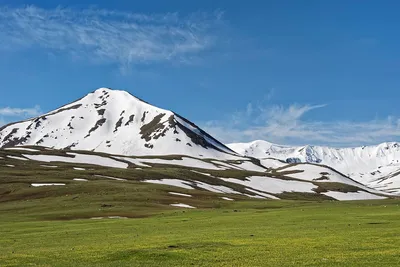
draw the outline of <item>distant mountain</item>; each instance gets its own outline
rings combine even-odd
[[[296,147],[277,145],[264,141],[258,140],[250,143],[236,143],[226,145],[231,149],[242,155],[259,158],[274,158],[282,160],[288,163],[310,163],[326,165],[335,169],[349,177],[368,186],[388,192],[393,192],[400,193],[400,144],[395,142],[388,143],[384,143],[374,146],[367,146],[351,148],[337,148],[317,146],[308,146],[310,145]]]
[[[191,122],[171,111],[162,109],[151,105],[133,96],[127,92],[123,91],[101,88],[80,99],[55,110],[35,118],[20,122],[13,123],[0,128],[0,148],[25,145],[38,145],[58,149],[86,150],[126,155],[160,155],[177,154],[198,157],[226,158],[235,157],[235,153]]]

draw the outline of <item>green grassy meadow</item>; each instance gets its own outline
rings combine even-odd
[[[160,211],[142,218],[110,219],[46,220],[33,218],[22,213],[17,213],[1,208],[0,228],[1,266],[399,266],[400,228],[400,200],[380,200],[382,201],[324,202],[271,201],[247,201],[230,203],[230,207],[211,209],[200,209],[192,210],[176,208]]]
[[[192,190],[142,182],[143,179],[175,178],[215,183],[215,179],[195,173],[185,168],[154,166],[145,171],[134,168],[117,169],[79,164],[55,163],[58,168],[50,168],[44,163],[10,158],[6,155],[20,156],[20,152],[0,151],[1,163],[0,168],[0,266],[226,266],[400,266],[400,199],[340,202],[319,194],[291,193],[280,194],[287,200],[267,200],[253,199],[237,194],[220,194],[202,190]],[[213,171],[214,175],[241,178],[252,173],[228,170],[224,172]],[[320,183],[321,190],[328,186],[337,190],[352,191],[350,187],[332,183]],[[35,182],[48,183],[65,183],[65,186],[34,187],[30,184]],[[173,207],[172,203],[183,203],[197,207],[193,209]],[[100,174],[127,179],[121,182],[96,176]],[[191,195],[192,197],[170,195],[170,191]],[[234,189],[241,193],[246,189],[238,184]],[[74,178],[86,178],[87,182],[75,181]],[[84,171],[74,170],[73,167],[84,167]],[[221,198],[228,197],[235,201],[228,201]],[[118,216],[127,218],[108,218]],[[51,151],[47,153],[62,153]]]

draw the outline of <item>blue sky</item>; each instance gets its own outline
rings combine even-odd
[[[400,95],[400,37],[398,33],[400,3],[396,1],[214,1],[153,1],[36,1],[0,0],[0,75],[1,79],[0,124],[47,112],[76,99],[99,87],[123,89],[157,106],[172,110],[188,118],[224,142],[250,141],[260,139],[282,144],[312,144],[338,146],[368,145],[388,141],[400,141],[400,109],[398,103]]]

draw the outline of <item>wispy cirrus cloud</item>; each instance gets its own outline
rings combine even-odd
[[[396,141],[400,139],[400,118],[390,116],[382,119],[376,119],[365,121],[313,121],[307,120],[307,114],[317,109],[323,108],[327,105],[304,105],[295,104],[287,106],[272,105],[266,106],[253,106],[249,113],[249,105],[242,111],[238,112],[229,119],[224,121],[210,121],[203,124],[203,128],[225,143],[240,142],[247,142],[260,139],[279,144],[298,145],[310,144],[336,146],[355,146],[375,144],[387,141]]]
[[[40,106],[36,105],[35,107],[31,108],[14,108],[8,107],[0,108],[0,126],[10,122],[10,120],[24,119],[30,117],[34,117],[40,115],[42,112]]]
[[[14,108],[8,107],[0,108],[0,116],[20,117],[32,116],[36,116],[42,113],[41,112],[40,106],[36,105],[35,107],[31,108]]]
[[[189,62],[203,52],[215,46],[218,41],[217,31],[223,23],[223,13],[218,11],[211,14],[197,12],[186,16],[181,16],[177,13],[155,14],[150,15],[98,9],[89,9],[79,10],[67,8],[44,9],[33,6],[27,6],[22,8],[14,8],[0,7],[0,49],[7,50],[42,48],[50,52],[58,52],[67,53],[74,57],[99,62],[117,63],[123,65],[158,62],[176,62],[185,63]]]

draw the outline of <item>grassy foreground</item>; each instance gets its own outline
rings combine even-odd
[[[11,210],[0,209],[0,266],[7,266],[400,266],[399,250],[400,246],[400,200],[383,200],[385,201],[321,202],[267,201],[236,201],[228,208],[196,210],[178,209],[159,211],[149,217],[125,219],[96,219],[58,220],[31,219]]]

